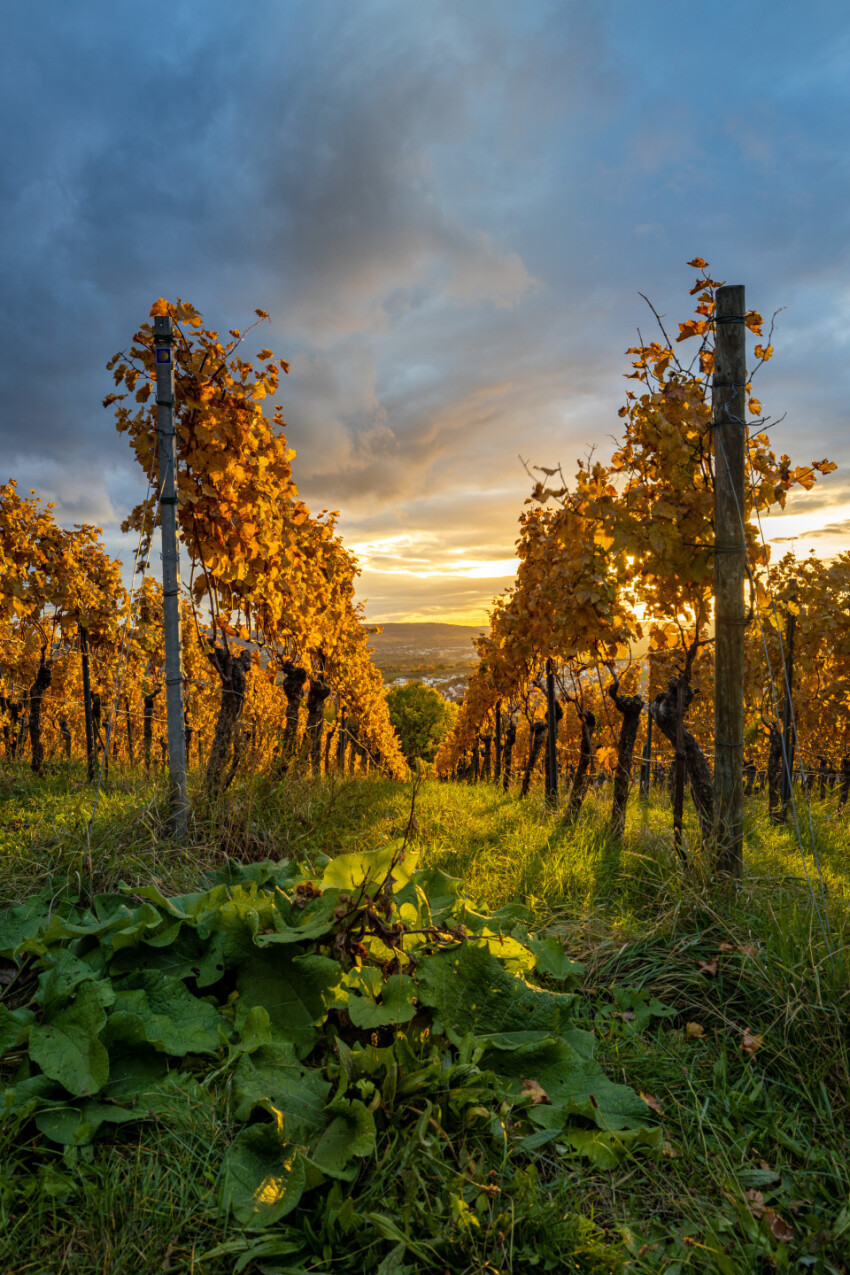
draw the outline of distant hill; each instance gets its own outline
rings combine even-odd
[[[478,659],[472,640],[488,631],[486,627],[435,622],[385,623],[381,633],[369,635],[373,661],[388,683],[411,678],[421,678],[451,697],[461,694],[468,677]]]

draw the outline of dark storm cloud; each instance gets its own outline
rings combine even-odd
[[[0,106],[4,125],[0,250],[5,299],[0,438],[7,473],[57,500],[63,521],[99,520],[117,551],[119,521],[142,485],[100,399],[112,387],[102,364],[127,341],[157,295],[191,299],[214,327],[244,326],[257,305],[273,314],[260,339],[292,362],[282,390],[299,483],[313,506],[340,508],[346,539],[365,544],[409,536],[410,567],[426,553],[435,570],[456,560],[510,561],[527,478],[518,460],[571,467],[590,444],[607,456],[623,391],[624,349],[654,322],[637,292],[647,292],[672,322],[687,315],[688,258],[702,252],[722,277],[747,283],[749,303],[768,313],[785,305],[758,391],[777,424],[775,445],[801,461],[824,455],[848,463],[848,172],[843,152],[850,83],[850,22],[843,4],[724,0],[709,19],[671,0],[645,10],[621,0],[482,4],[257,0],[247,7],[202,0],[140,14],[136,4],[51,1],[8,10],[5,20]],[[492,581],[413,577],[363,572],[371,614],[468,607]],[[847,486],[835,478],[810,500],[840,504]]]

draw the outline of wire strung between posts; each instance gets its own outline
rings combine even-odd
[[[105,740],[91,814],[86,831],[86,846],[89,869],[91,865],[91,850],[90,839],[109,753],[114,725],[117,715],[127,667],[126,650],[128,630],[133,617],[133,605],[131,601],[123,631],[115,680],[116,691],[108,719]],[[144,521],[141,527],[134,557],[132,580],[136,578],[144,533]],[[158,450],[154,448],[147,478],[147,490],[144,503],[149,500],[153,487],[153,470]],[[143,569],[149,566],[152,540],[151,536]],[[162,477],[157,495],[157,501],[161,496],[165,479]]]
[[[808,868],[799,825],[796,801],[793,789],[793,779],[783,732],[780,731],[783,767],[787,777],[797,842],[807,884],[831,960],[835,963],[835,955],[831,941],[824,886],[807,793],[807,801],[813,856],[817,872],[823,910],[819,906]],[[748,552],[746,548],[746,531],[741,507],[732,477],[728,459],[720,430],[714,429],[716,444],[720,449],[727,472],[743,537],[742,549],[749,581],[754,591],[756,587]],[[779,720],[778,696],[763,625],[758,610],[753,607],[762,640],[775,714],[778,724]],[[779,637],[786,694],[791,711],[791,722],[795,737],[797,735],[781,633]],[[780,626],[774,597],[770,591],[771,600],[778,631]],[[762,525],[756,504],[756,514],[763,545],[765,543]],[[747,428],[745,423],[730,415],[727,410],[726,418]]]

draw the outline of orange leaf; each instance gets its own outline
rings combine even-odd
[[[658,1099],[651,1095],[641,1092],[640,1091],[640,1096],[650,1109],[659,1115],[663,1115],[664,1114],[662,1106]]]

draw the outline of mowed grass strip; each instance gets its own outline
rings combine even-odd
[[[829,1273],[850,1271],[850,1157],[847,946],[848,830],[830,803],[812,802],[812,821],[825,892],[821,898],[807,818],[802,819],[803,856],[792,828],[770,824],[759,796],[748,805],[745,879],[736,891],[721,888],[694,850],[697,829],[690,815],[685,830],[691,865],[683,870],[674,852],[667,800],[632,801],[622,844],[606,836],[608,793],[593,793],[576,827],[568,830],[537,796],[521,801],[494,786],[426,782],[416,796],[413,843],[422,860],[458,877],[482,909],[522,900],[586,967],[581,1008],[608,1073],[646,1095],[663,1113],[666,1149],[659,1159],[636,1156],[609,1173],[552,1155],[550,1172],[576,1208],[625,1240],[625,1269],[637,1272],[802,1270]],[[3,903],[43,889],[78,896],[156,881],[165,892],[185,890],[226,858],[315,857],[374,847],[403,834],[410,816],[412,788],[371,777],[337,780],[246,781],[216,810],[195,814],[190,846],[175,847],[168,837],[163,784],[121,771],[111,776],[87,843],[91,793],[79,771],[60,769],[39,783],[22,768],[5,766],[0,777]],[[226,1094],[197,1087],[171,1122],[98,1142],[73,1154],[37,1148],[41,1163],[27,1199],[13,1185],[33,1160],[32,1130],[5,1127],[0,1138],[0,1271],[232,1270],[230,1258],[197,1264],[202,1253],[232,1240],[215,1213],[215,1179],[229,1130]]]

